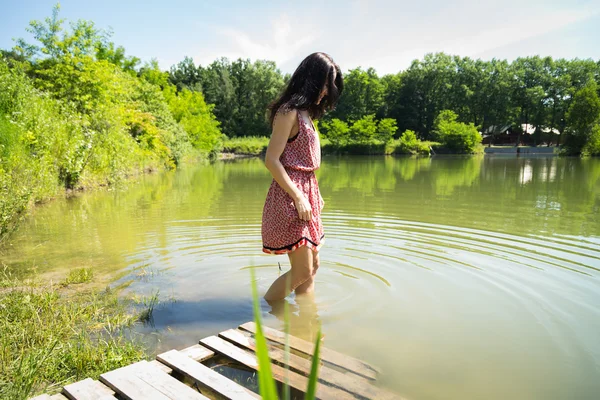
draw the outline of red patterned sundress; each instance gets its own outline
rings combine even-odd
[[[324,235],[321,217],[321,213],[324,203],[320,193],[317,180],[314,171],[320,167],[321,159],[321,151],[319,137],[312,123],[305,120],[297,110],[290,110],[297,113],[299,131],[297,135],[289,139],[280,157],[280,161],[291,179],[307,198],[312,208],[312,217],[310,221],[300,220],[293,198],[273,179],[266,198],[262,218],[262,230],[263,252],[271,254],[284,254],[289,253],[302,246],[306,246],[315,252],[319,250],[324,241]]]

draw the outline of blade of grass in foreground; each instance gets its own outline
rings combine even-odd
[[[251,268],[251,277],[254,317],[254,321],[256,325],[256,331],[255,335],[256,345],[256,353],[259,365],[259,370],[258,374],[259,378],[259,388],[260,396],[266,400],[278,400],[278,396],[275,383],[273,379],[270,359],[267,348],[266,340],[263,333],[261,317],[254,270]]]
[[[314,351],[312,359],[311,370],[309,377],[308,385],[305,396],[305,400],[314,400],[316,395],[316,390],[318,378],[318,370],[320,363],[320,352],[321,336],[321,332],[320,327],[319,329],[314,347]]]
[[[285,343],[284,347],[285,357],[285,383],[283,389],[283,394],[284,400],[290,400],[291,398],[289,383],[289,362],[290,348],[289,344],[290,328],[290,324],[289,305],[288,301],[284,299],[284,323]],[[291,290],[291,274],[289,274],[286,280],[286,293],[289,293]]]

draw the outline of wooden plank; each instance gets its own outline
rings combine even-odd
[[[230,358],[248,367],[258,371],[258,361],[256,355],[248,351],[242,349],[216,336],[211,336],[201,340],[201,343],[214,351]],[[285,371],[285,369],[273,363],[272,368],[273,378],[280,382],[285,382],[287,374],[289,386],[301,391],[305,393],[309,380],[305,377],[292,371]],[[326,399],[355,400],[356,398],[348,392],[319,383],[316,390],[316,397],[320,399]]]
[[[156,360],[153,360],[149,362],[150,364],[168,374],[172,374],[172,369]]]
[[[372,385],[370,381],[364,378],[351,374],[347,374],[321,365],[319,372],[319,380],[323,381],[352,393],[368,399],[398,399],[398,396],[390,392]],[[231,329],[218,334],[223,338],[252,351],[256,351],[256,344],[255,339],[240,331]],[[311,366],[312,361],[293,354],[289,354],[289,365],[291,369],[302,374],[306,375],[310,374]],[[286,355],[284,351],[268,344],[269,357],[274,361],[284,364],[286,361]]]
[[[198,344],[191,346],[179,351],[179,352],[196,361],[201,362],[206,360],[214,356],[214,352]]]
[[[57,394],[50,396],[50,400],[69,400],[66,397],[61,394]]]
[[[197,400],[206,398],[194,390],[146,361],[142,361],[135,364],[102,374],[100,377],[101,381],[111,388],[118,394],[130,400],[146,399],[167,400]]]
[[[112,390],[103,384],[88,377],[87,379],[68,385],[63,388],[63,392],[65,396],[72,400],[115,400],[114,393]]]
[[[146,362],[141,362],[124,367],[105,373],[100,376],[100,381],[125,398],[129,400],[140,400],[144,399],[163,400],[169,400],[169,397],[168,397],[153,387],[147,384],[136,376],[134,373],[134,368]]]
[[[46,394],[42,394],[35,397],[28,399],[31,400],[49,400],[51,399],[50,395]]]
[[[208,400],[208,398],[202,395],[195,390],[169,375],[154,367],[153,367],[148,363],[148,368],[142,368],[136,372],[136,376],[165,394],[170,398],[174,400]]]
[[[375,380],[380,371],[367,363],[352,357],[343,354],[327,348],[321,347],[320,352],[322,360],[348,370],[369,379]],[[308,341],[289,335],[289,347],[311,357],[314,352],[314,344]],[[266,338],[276,343],[285,344],[285,333],[263,325],[263,332]],[[239,326],[241,330],[245,330],[252,333],[256,333],[256,326],[254,322],[249,322]]]
[[[193,360],[182,353],[175,350],[172,350],[158,355],[157,359],[171,368],[189,377],[198,383],[206,386],[228,399],[252,400],[261,398],[260,396],[227,378],[213,370],[198,362]]]

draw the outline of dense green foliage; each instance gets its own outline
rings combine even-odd
[[[435,140],[437,135],[435,127],[436,119],[443,110],[455,112],[457,123],[472,124],[476,131],[496,138],[503,133],[501,127],[510,127],[518,136],[515,140],[528,144],[564,144],[574,136],[582,139],[578,146],[568,145],[571,153],[581,153],[589,134],[580,132],[582,124],[567,116],[577,93],[600,78],[600,63],[589,60],[571,60],[536,57],[520,58],[511,63],[501,60],[484,61],[438,53],[426,55],[423,60],[415,60],[407,70],[379,77],[374,69],[354,69],[345,74],[345,89],[336,110],[325,116],[320,126],[322,135],[340,148],[353,145],[380,144],[390,140],[389,121],[395,121],[396,130],[390,135],[397,140],[401,133],[411,129],[420,140]],[[208,102],[215,104],[215,114],[227,136],[269,136],[269,128],[264,116],[266,106],[280,90],[285,80],[274,64],[262,61],[253,64],[246,60],[231,62],[225,59],[217,61],[206,67],[196,66],[191,59],[187,58],[170,70],[169,80],[180,89],[202,91]],[[523,126],[533,127],[533,134],[524,133]],[[463,130],[461,137],[468,136],[465,126]]]
[[[569,128],[566,144],[567,152],[576,154],[583,151],[590,154],[598,154],[599,150],[598,143],[598,132],[600,129],[600,99],[596,82],[590,81],[586,86],[576,93],[566,116]]]
[[[232,62],[226,59],[220,59],[205,67],[195,65],[192,59],[186,57],[182,62],[171,68],[169,79],[180,91],[184,89],[202,91],[208,103],[214,104],[214,113],[221,124],[223,132],[229,137],[250,136],[266,136],[269,131],[269,126],[266,116],[267,107],[276,97],[284,85],[284,78],[273,61],[257,61],[252,63],[248,60],[239,60]]]
[[[155,62],[136,70],[139,59],[126,56],[122,47],[115,48],[107,33],[98,29],[90,21],[76,21],[66,28],[56,6],[51,16],[43,21],[32,21],[28,30],[36,41],[32,44],[20,39],[12,51],[2,52],[0,65],[0,238],[13,229],[28,205],[56,195],[61,187],[71,189],[93,185],[114,184],[128,175],[160,168],[173,168],[193,152],[207,154],[220,149],[222,137],[218,123],[201,92],[178,91],[168,80],[168,74],[159,70]]]
[[[443,110],[437,117],[434,123],[434,131],[435,139],[439,141],[442,145],[454,152],[459,153],[474,153],[481,142],[481,136],[472,123],[468,124],[462,123],[457,121],[457,114],[449,110]]]
[[[395,142],[395,146],[393,152],[395,154],[407,154],[422,155],[426,155],[430,154],[429,143],[418,140],[414,131],[406,130],[399,139]]]

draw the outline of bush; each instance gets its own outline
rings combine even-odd
[[[377,139],[385,143],[392,141],[395,134],[398,129],[396,120],[392,118],[384,118],[379,121],[377,128],[378,129],[377,134]]]
[[[434,123],[434,134],[441,144],[452,152],[463,153],[475,153],[481,142],[482,138],[476,128],[472,123],[468,124],[457,122],[457,114],[449,110],[444,110],[439,114]]]
[[[416,136],[415,132],[411,130],[406,130],[402,135],[400,139],[393,142],[393,149],[390,153],[397,154],[430,155],[430,143],[420,141]]]
[[[129,175],[163,167],[174,168],[196,147],[196,152],[207,154],[220,147],[221,135],[218,123],[200,92],[183,91],[176,95],[175,87],[168,82],[168,74],[159,70],[156,63],[151,63],[137,74],[132,69],[137,62],[135,58],[111,57],[114,47],[105,34],[88,21],[78,21],[65,30],[57,5],[51,18],[30,23],[30,31],[38,44],[29,44],[20,38],[13,52],[2,53],[0,60],[0,198],[0,237],[12,230],[29,203],[46,199],[56,195],[60,187],[71,189],[95,185],[114,184]]]
[[[339,146],[344,145],[350,141],[350,129],[347,123],[336,118],[335,118],[330,121],[325,121],[321,123],[324,138],[328,139],[333,146]]]
[[[378,130],[377,123],[374,115],[368,115],[354,122],[350,128],[350,136],[351,142],[364,144],[371,143],[377,139],[377,134]]]

